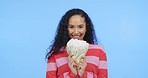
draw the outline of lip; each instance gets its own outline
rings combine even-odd
[[[81,38],[79,37],[81,36],[72,36],[72,38],[77,39]]]

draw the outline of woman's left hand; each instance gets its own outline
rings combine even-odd
[[[83,56],[82,59],[80,61],[80,63],[79,63],[77,68],[78,74],[80,77],[83,76],[85,69],[87,65],[86,60]]]

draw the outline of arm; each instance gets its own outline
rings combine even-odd
[[[98,72],[98,78],[108,78],[107,64],[107,62],[106,53],[102,50],[100,50],[100,58],[99,56],[100,60],[99,58]]]
[[[51,56],[48,60],[47,68],[46,77],[47,78],[56,78],[57,67],[56,64],[54,57],[55,56]]]
[[[58,71],[56,70],[62,70],[60,66],[59,68],[56,63],[57,58],[56,60],[53,54],[48,60],[47,68],[46,77],[47,78],[58,78],[56,77],[60,78],[64,78],[62,77],[67,78],[76,78],[76,75],[74,74],[74,70],[67,73],[62,74],[58,76],[57,75]],[[70,65],[74,65],[73,64],[72,60],[71,62],[69,62]]]

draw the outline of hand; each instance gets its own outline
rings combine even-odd
[[[78,72],[78,74],[80,77],[83,76],[85,69],[87,65],[86,60],[84,57],[82,57],[79,64],[77,68]]]
[[[69,55],[68,58],[68,65],[72,72],[76,75],[77,75],[77,65],[73,59],[72,58],[73,55]]]

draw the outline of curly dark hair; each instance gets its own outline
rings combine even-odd
[[[52,45],[49,47],[50,51],[49,50],[46,56],[46,58],[47,58],[49,59],[52,54],[58,53],[59,50],[63,47],[65,48],[67,43],[70,39],[69,35],[68,37],[68,32],[69,20],[71,16],[76,15],[81,15],[81,17],[83,17],[86,23],[86,33],[84,37],[84,40],[90,44],[98,44],[97,39],[95,33],[93,24],[90,18],[83,10],[77,8],[73,8],[75,9],[72,9],[66,12],[65,14],[61,19],[58,25],[57,32],[56,30],[56,35]]]

